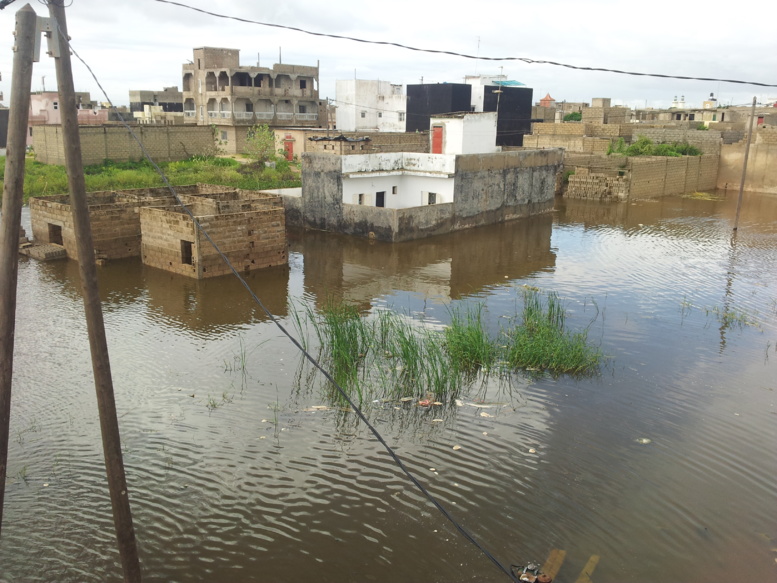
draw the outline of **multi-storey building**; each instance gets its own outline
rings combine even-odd
[[[255,66],[239,66],[239,50],[235,49],[202,47],[194,49],[192,62],[183,65],[183,109],[186,121],[200,125],[215,125],[225,132],[224,127],[249,126],[256,123],[278,126],[319,127],[319,102],[318,93],[319,67],[283,64],[274,64],[272,68]]]

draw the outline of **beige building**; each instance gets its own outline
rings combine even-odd
[[[183,109],[185,122],[200,125],[216,126],[216,138],[227,152],[240,153],[247,128],[255,124],[266,124],[271,127],[320,127],[326,124],[326,108],[320,104],[318,95],[319,67],[284,64],[274,64],[272,68],[255,66],[239,66],[239,49],[202,47],[194,49],[192,62],[183,65]],[[324,118],[319,122],[319,113]]]

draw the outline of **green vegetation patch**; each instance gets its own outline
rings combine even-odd
[[[702,155],[702,151],[698,148],[685,142],[677,142],[669,144],[656,144],[651,140],[644,136],[639,136],[637,140],[630,145],[626,146],[624,139],[620,138],[608,147],[607,155],[640,156],[663,156],[667,157],[698,156]]]
[[[598,373],[603,357],[601,350],[589,344],[586,330],[573,332],[567,329],[564,305],[555,293],[545,294],[533,288],[523,290],[523,311],[509,319],[510,325],[502,326],[495,336],[489,334],[484,322],[484,306],[470,303],[466,308],[451,310],[451,323],[442,330],[430,327],[415,319],[389,310],[382,310],[371,316],[360,315],[356,307],[338,302],[330,302],[317,315],[308,308],[306,320],[296,315],[295,324],[304,338],[306,322],[311,324],[319,340],[321,362],[334,378],[357,401],[379,398],[449,401],[459,396],[462,388],[476,379],[478,374],[507,373],[520,369],[557,374],[589,375]]]
[[[262,164],[242,164],[230,158],[210,156],[194,156],[186,160],[158,164],[173,186],[201,183],[213,184],[251,190],[258,190],[299,187],[301,183],[297,164],[278,158],[273,169]],[[156,187],[165,186],[162,178],[148,161],[115,162],[107,160],[100,164],[83,167],[87,192]],[[64,166],[43,164],[28,158],[25,164],[24,197],[25,203],[29,197],[68,193],[67,175]],[[5,159],[0,157],[0,180],[4,179]]]

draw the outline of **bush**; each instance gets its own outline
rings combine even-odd
[[[578,112],[573,112],[564,116],[563,121],[582,121],[582,113]]]

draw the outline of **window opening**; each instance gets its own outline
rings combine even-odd
[[[193,265],[192,242],[184,240],[180,240],[181,248],[181,264]]]
[[[63,245],[62,226],[49,223],[48,226],[49,243],[59,245]]]

